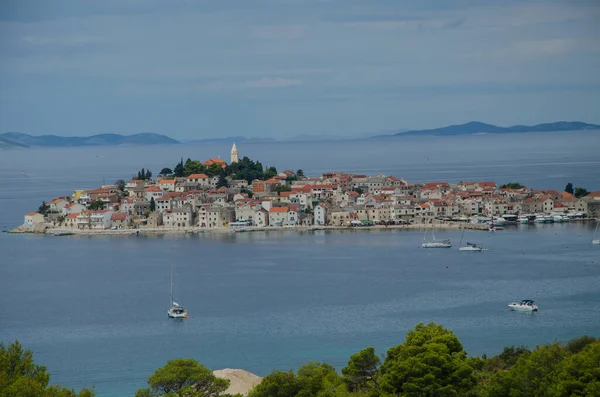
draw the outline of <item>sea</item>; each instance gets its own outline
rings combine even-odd
[[[504,346],[523,345],[532,348],[539,344],[566,340],[586,334],[600,337],[600,247],[590,245],[595,225],[590,222],[515,226],[494,233],[467,231],[464,239],[484,245],[488,250],[480,253],[459,252],[460,231],[438,230],[435,237],[452,239],[453,249],[419,249],[424,232],[416,230],[271,231],[267,232],[150,236],[49,236],[0,233],[0,340],[5,344],[18,339],[51,374],[51,383],[73,388],[94,387],[98,396],[133,396],[138,388],[146,387],[146,378],[170,359],[190,356],[212,369],[239,368],[264,376],[275,370],[295,369],[311,360],[324,361],[342,369],[352,354],[370,345],[380,354],[403,342],[407,331],[420,322],[437,322],[454,331],[470,355],[497,354]],[[329,171],[392,175],[413,182],[448,181],[472,181],[519,182],[530,187],[562,190],[568,182],[592,191],[600,189],[600,131],[406,138],[349,141],[237,143],[241,155],[281,169],[302,169],[311,177]],[[0,151],[0,227],[5,230],[21,225],[24,213],[36,210],[43,200],[129,178],[143,167],[155,173],[184,159],[228,158],[230,143],[168,146],[21,149]],[[171,263],[175,270],[175,299],[189,310],[188,320],[168,320]],[[523,299],[534,299],[541,309],[534,314],[510,312],[507,303]]]

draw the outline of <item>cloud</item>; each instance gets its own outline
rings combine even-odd
[[[244,82],[244,86],[248,88],[282,88],[300,85],[302,84],[302,81],[297,79],[293,79],[274,77],[276,78],[269,77],[265,77],[258,80]]]
[[[464,24],[464,18],[447,18],[442,19],[420,19],[386,20],[371,20],[347,22],[343,25],[353,28],[366,29],[380,31],[413,30],[436,30],[457,28]]]
[[[97,44],[105,41],[102,37],[86,36],[56,37],[28,36],[24,36],[26,37],[22,37],[22,41],[34,46],[47,46],[51,45],[56,46],[82,46],[92,44]]]
[[[253,29],[252,36],[257,38],[264,39],[272,40],[277,39],[297,39],[303,37],[305,33],[306,28],[302,26],[261,26]]]

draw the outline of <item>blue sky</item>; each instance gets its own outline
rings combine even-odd
[[[476,120],[502,125],[529,124],[562,120],[578,120],[600,124],[600,2],[596,0],[544,1],[436,0],[432,1],[366,0],[5,0],[0,2],[0,132],[17,131],[35,134],[89,135],[99,133],[159,132],[178,138],[222,137],[235,135],[285,137],[303,134],[324,134],[348,137],[404,129],[430,128]]]

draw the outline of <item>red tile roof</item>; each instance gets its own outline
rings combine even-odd
[[[111,215],[111,220],[121,220],[121,221],[126,219],[128,214],[120,212],[116,212]]]

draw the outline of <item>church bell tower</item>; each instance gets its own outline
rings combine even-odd
[[[230,164],[235,163],[239,161],[239,155],[238,150],[236,146],[235,141],[234,143],[231,150],[231,159]]]

